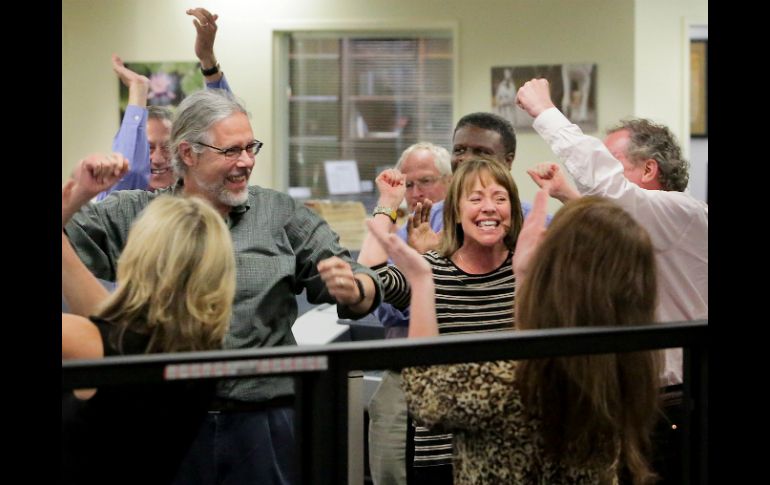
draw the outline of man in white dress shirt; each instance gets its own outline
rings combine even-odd
[[[553,196],[563,201],[582,195],[597,195],[612,199],[632,215],[648,232],[655,248],[658,277],[658,304],[655,320],[662,322],[708,319],[708,205],[685,192],[688,180],[688,163],[682,159],[681,151],[674,137],[666,127],[643,119],[626,120],[611,129],[604,141],[584,134],[555,107],[551,99],[547,79],[533,79],[517,90],[517,104],[535,118],[533,126],[560,159],[576,183],[577,191],[567,183],[557,164],[541,164],[529,175]],[[663,420],[661,428],[668,428],[668,436],[657,435],[654,445],[659,445],[656,454],[663,453],[662,469],[657,470],[668,483],[677,483],[678,462],[681,445],[679,434],[672,434],[682,408],[679,402],[664,403],[664,412],[670,422]],[[667,349],[662,386],[679,385],[682,381],[682,349]]]

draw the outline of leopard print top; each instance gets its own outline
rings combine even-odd
[[[589,468],[568,466],[545,455],[539,430],[540,422],[526,413],[519,393],[514,384],[516,361],[497,361],[492,362],[409,368],[403,370],[403,385],[410,412],[420,424],[436,429],[451,431],[454,437],[454,485],[505,484],[528,484],[557,485],[566,484],[617,484],[617,456],[598,461],[604,466]]]

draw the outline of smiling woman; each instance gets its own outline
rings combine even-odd
[[[444,206],[453,209],[444,211],[444,222],[445,234],[439,252],[442,256],[451,258],[455,263],[461,256],[464,261],[472,260],[488,268],[500,259],[501,254],[512,250],[523,222],[523,216],[517,188],[507,168],[498,162],[484,158],[462,162],[455,173]]]
[[[454,333],[469,333],[510,330],[514,327],[513,306],[515,279],[512,270],[512,255],[523,220],[522,211],[517,188],[507,168],[500,162],[483,159],[474,159],[463,162],[454,174],[445,200],[444,221],[444,237],[439,251],[429,251],[422,256],[430,267],[435,287],[435,301],[439,335]],[[414,454],[413,473],[418,482],[424,483],[439,476],[451,477],[452,438],[450,434],[441,434],[416,426],[414,430],[414,440],[407,443]],[[412,290],[403,271],[397,267],[381,264],[373,267],[380,277],[385,301],[402,311],[409,305]],[[413,337],[413,327],[408,330]]]

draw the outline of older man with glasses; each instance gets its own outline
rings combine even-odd
[[[298,312],[295,295],[305,289],[312,303],[336,303],[340,318],[359,318],[371,312],[380,300],[379,280],[374,272],[352,260],[348,251],[339,245],[337,236],[320,216],[286,194],[247,183],[262,143],[254,138],[245,106],[230,93],[220,90],[201,90],[187,97],[180,105],[172,127],[170,144],[174,167],[180,178],[173,186],[154,192],[134,190],[116,192],[102,202],[87,204],[64,229],[76,251],[89,269],[99,278],[113,280],[115,268],[132,222],[151,201],[164,194],[201,197],[210,202],[222,215],[232,236],[237,268],[236,293],[229,331],[224,340],[224,349],[248,349],[296,344],[291,329]],[[218,384],[217,396],[180,468],[175,483],[256,483],[287,484],[296,483],[295,475],[297,467],[293,423],[294,392],[292,378],[272,378],[221,380]]]
[[[449,162],[449,154],[447,150],[431,143],[424,142],[413,145],[405,149],[395,167],[406,177],[405,183],[406,191],[405,197],[409,211],[413,212],[417,204],[424,202],[426,198],[435,203],[445,198],[451,173],[451,166]]]
[[[381,192],[377,205],[373,212],[373,217],[389,217],[394,224],[396,220],[396,211],[404,198],[411,213],[426,204],[426,200],[434,203],[430,210],[429,220],[434,231],[440,231],[442,224],[441,202],[445,198],[451,176],[450,154],[445,148],[426,142],[421,142],[412,145],[404,150],[395,166],[405,177],[405,193],[401,196],[391,196],[391,192]],[[409,318],[388,304],[382,304],[376,311],[376,315],[385,327],[387,338],[405,337]],[[401,226],[396,232],[403,240],[407,241],[408,223]],[[383,173],[377,177],[378,186],[382,181]],[[422,218],[421,214],[417,213],[414,218]]]

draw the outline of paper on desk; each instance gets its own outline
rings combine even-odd
[[[342,160],[340,161],[325,161],[324,165],[327,184],[329,194],[352,194],[361,192],[360,179],[356,160]]]

